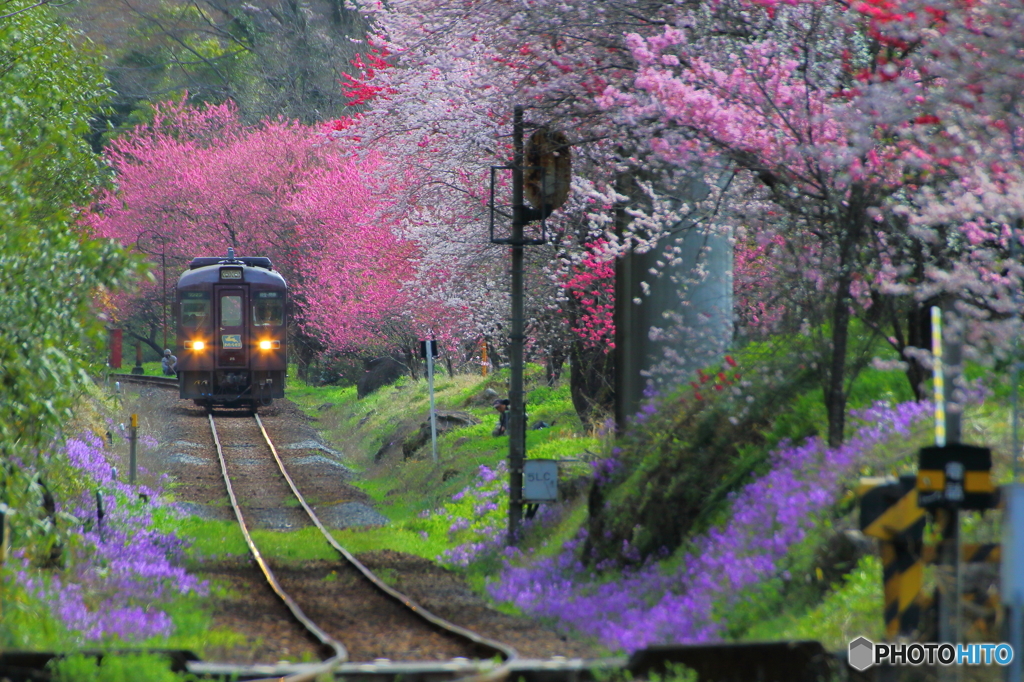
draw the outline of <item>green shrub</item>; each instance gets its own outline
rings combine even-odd
[[[94,656],[75,655],[53,660],[48,666],[55,682],[181,682],[182,677],[171,671],[168,659],[162,656],[149,654],[129,654],[127,655],[105,655],[99,660]]]
[[[628,433],[620,440],[617,455],[605,464],[607,473],[591,490],[589,532],[583,555],[594,562],[612,560],[621,564],[638,563],[655,554],[677,550],[690,534],[704,530],[727,503],[728,495],[765,469],[770,448],[786,437],[796,441],[817,432],[820,421],[813,399],[805,395],[818,389],[816,370],[802,362],[797,340],[788,353],[767,352],[763,346],[752,346],[735,359],[729,355],[721,367],[712,372],[701,372],[698,379],[644,406]]]

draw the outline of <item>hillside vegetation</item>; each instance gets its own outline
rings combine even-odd
[[[487,388],[504,397],[505,376],[459,375],[437,379],[437,408],[466,412],[481,422],[440,436],[438,463],[432,463],[429,442],[408,454],[401,448],[427,419],[427,382],[406,379],[359,400],[355,388],[292,386],[288,393],[314,420],[326,439],[362,472],[359,482],[393,523],[383,528],[342,531],[343,540],[365,549],[390,548],[417,553],[460,571],[499,605],[552,619],[569,633],[596,638],[611,650],[630,649],[667,638],[682,640],[814,638],[837,650],[856,635],[882,636],[881,566],[868,544],[852,542],[857,506],[851,491],[859,475],[890,475],[914,469],[917,449],[931,440],[930,405],[911,402],[904,376],[895,372],[866,369],[851,393],[850,433],[844,446],[829,449],[818,437],[826,425],[818,387],[798,366],[778,366],[779,357],[753,345],[694,381],[652,401],[622,438],[584,431],[574,414],[566,385],[548,387],[539,368],[531,368],[527,384],[530,421],[554,425],[528,434],[528,456],[559,459],[562,501],[541,508],[514,550],[504,547],[507,518],[507,438],[490,435],[497,419]],[[1006,438],[1005,386],[969,411],[970,441],[1000,445]],[[991,538],[995,519],[966,521],[967,536]],[[659,605],[673,617],[660,621],[651,607]],[[996,476],[1006,477],[1009,465],[1000,458]]]

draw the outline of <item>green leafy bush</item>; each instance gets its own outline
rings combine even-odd
[[[54,507],[46,482],[49,463],[45,455],[86,383],[91,348],[104,332],[93,305],[95,294],[124,283],[137,274],[136,265],[115,244],[89,239],[74,226],[75,207],[88,201],[105,175],[99,160],[85,141],[92,115],[108,94],[99,55],[76,42],[71,31],[57,20],[50,8],[24,0],[14,0],[4,6],[5,18],[0,28],[0,183],[0,321],[0,501],[15,511],[9,515],[15,542],[42,559],[55,560]]]
[[[701,372],[698,379],[646,404],[610,459],[603,462],[591,492],[589,534],[583,550],[585,559],[594,562],[611,560],[620,564],[640,563],[650,556],[680,548],[688,535],[707,527],[724,506],[730,494],[766,466],[769,448],[784,438],[799,440],[817,431],[819,420],[814,401],[802,397],[817,387],[816,370],[800,361],[796,340],[790,353],[777,353],[756,345],[735,357],[729,356],[715,372]]]
[[[149,682],[179,682],[183,678],[171,671],[167,657],[149,654],[132,654],[128,655],[106,655],[99,659],[92,656],[76,655],[53,660],[49,666],[54,682],[136,682],[142,680]]]

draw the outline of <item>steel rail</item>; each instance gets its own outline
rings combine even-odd
[[[302,495],[293,481],[266,430],[260,417],[257,413],[254,417],[266,443],[269,447],[282,474],[296,498],[314,524],[320,531],[327,541],[349,564],[355,568],[379,591],[402,604],[421,618],[435,627],[469,641],[481,649],[487,650],[504,659],[503,664],[491,670],[478,674],[461,678],[462,682],[489,682],[506,678],[510,671],[511,662],[519,657],[517,651],[512,647],[470,631],[434,614],[407,596],[386,584],[338,542],[323,524]],[[289,678],[290,682],[300,682],[300,678]]]
[[[315,672],[313,679],[318,675],[329,672],[348,659],[348,652],[342,643],[334,639],[306,616],[297,603],[282,588],[252,539],[232,487],[221,445],[212,414],[208,416],[219,460],[223,479],[237,520],[250,551],[273,590],[289,609],[295,619],[320,641],[322,645],[333,650],[334,655],[325,661],[323,666]],[[293,677],[291,682],[298,682],[297,678]]]
[[[179,388],[179,379],[174,377],[112,373],[108,376],[115,380],[127,383],[133,383],[153,385],[168,388]]]

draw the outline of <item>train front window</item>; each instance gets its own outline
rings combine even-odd
[[[243,322],[242,315],[242,300],[241,296],[235,295],[225,295],[220,298],[221,325],[227,327],[234,327],[241,326]]]
[[[197,329],[206,326],[209,314],[209,300],[192,300],[184,300],[181,304],[182,327]]]
[[[283,324],[284,320],[284,308],[282,299],[272,298],[262,298],[255,301],[253,309],[253,324],[256,326],[279,326]]]

